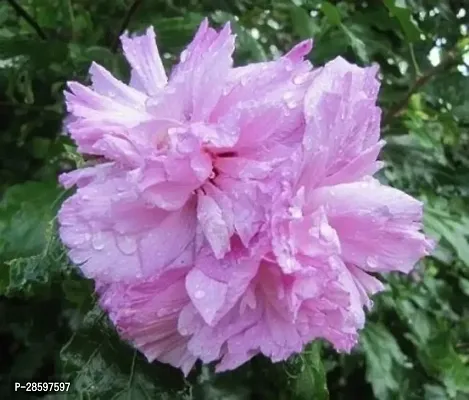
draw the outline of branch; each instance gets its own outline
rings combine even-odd
[[[17,0],[7,0],[7,1],[15,11],[19,18],[22,18],[34,29],[37,34],[41,39],[46,40],[47,38],[46,34],[44,32],[35,20],[28,14],[26,10],[19,5],[16,1]]]
[[[459,54],[457,51],[451,50],[441,62],[436,66],[430,69],[416,79],[414,83],[411,86],[407,93],[402,99],[389,109],[383,119],[383,127],[389,124],[394,117],[399,114],[406,108],[411,96],[438,74],[445,71],[455,65],[459,62]]]
[[[114,53],[117,49],[119,45],[119,41],[120,37],[122,34],[126,29],[133,15],[137,10],[143,1],[144,0],[134,0],[133,4],[130,7],[125,16],[123,20],[120,28],[118,32],[111,48],[111,49]]]

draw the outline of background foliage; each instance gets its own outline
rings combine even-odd
[[[154,0],[150,1],[98,0],[7,0],[0,3],[0,399],[44,398],[51,399],[332,399],[419,399],[432,400],[469,399],[469,78],[463,54],[469,49],[467,1],[461,0],[371,0],[363,1],[267,0]],[[83,163],[62,131],[64,82],[72,79],[85,80],[90,62],[96,60],[124,79],[128,73],[116,40],[124,25],[135,32],[154,24],[167,67],[171,66],[205,14],[217,25],[231,19],[238,35],[237,64],[274,58],[300,39],[315,37],[312,63],[320,65],[338,55],[362,65],[374,62],[380,64],[382,80],[383,135],[388,143],[381,157],[388,163],[379,178],[426,201],[425,223],[427,231],[441,242],[433,258],[428,259],[410,276],[386,276],[387,292],[376,297],[374,307],[357,349],[350,355],[337,355],[323,343],[313,343],[303,354],[283,364],[273,364],[260,357],[232,373],[215,376],[210,368],[198,368],[185,381],[177,370],[155,363],[151,365],[118,338],[95,304],[91,283],[79,277],[69,264],[55,236],[55,211],[67,194],[55,185],[57,174]],[[64,395],[14,393],[13,382],[30,381],[71,381],[70,391]]]

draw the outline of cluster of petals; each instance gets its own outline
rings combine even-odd
[[[301,351],[312,340],[325,339],[339,351],[351,351],[365,322],[364,309],[371,306],[370,296],[384,288],[375,273],[394,271],[409,272],[420,258],[430,253],[432,244],[421,231],[422,203],[399,190],[382,185],[371,176],[382,167],[377,159],[384,142],[380,141],[380,110],[376,103],[379,86],[376,67],[362,68],[338,58],[317,69],[305,58],[312,48],[312,41],[302,42],[278,60],[233,68],[235,40],[228,23],[219,32],[209,27],[205,19],[168,79],[158,52],[152,27],[140,36],[121,36],[123,51],[132,69],[129,85],[122,82],[97,63],[90,66],[91,87],[70,81],[65,95],[68,112],[67,129],[81,153],[98,157],[103,162],[62,175],[59,180],[66,187],[77,186],[76,193],[65,201],[59,213],[61,239],[68,248],[70,258],[88,278],[94,279],[100,302],[121,335],[150,359],[168,363],[188,373],[198,359],[205,363],[216,362],[218,372],[235,368],[260,353],[277,362]]]

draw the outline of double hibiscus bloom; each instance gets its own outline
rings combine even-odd
[[[384,143],[380,139],[380,109],[375,105],[379,88],[376,67],[362,68],[338,58],[316,69],[305,58],[312,48],[312,41],[301,42],[279,60],[233,68],[232,54],[236,43],[228,24],[219,32],[209,27],[205,19],[168,79],[157,49],[152,27],[143,36],[121,36],[123,50],[132,70],[129,84],[122,83],[97,63],[91,66],[91,87],[70,81],[66,97],[68,111],[67,128],[81,153],[101,157],[105,162],[60,176],[64,187],[77,186],[76,193],[64,202],[59,214],[61,240],[68,246],[70,258],[88,278],[94,279],[101,303],[121,335],[152,360],[168,363],[188,373],[198,358],[205,363],[218,361],[217,371],[234,369],[260,352],[275,361],[284,360],[316,338],[327,339],[339,352],[351,350],[365,321],[364,308],[372,306],[369,296],[384,288],[374,273],[393,271],[409,272],[420,258],[428,254],[433,244],[421,233],[422,203],[397,189],[382,185],[371,176],[382,166],[377,158]]]

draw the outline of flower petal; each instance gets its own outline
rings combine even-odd
[[[313,208],[320,204],[325,204],[329,222],[339,235],[344,260],[361,268],[368,271],[391,271],[395,270],[408,273],[419,259],[428,254],[432,246],[424,234],[420,232],[422,215],[422,203],[408,195],[396,189],[381,185],[376,180],[366,181],[339,185],[316,190],[309,206]]]
[[[144,35],[131,37],[126,32],[120,37],[124,53],[132,68],[130,85],[134,88],[152,96],[159,94],[166,84],[167,80],[166,74],[156,44],[156,36],[153,27],[149,27]]]
[[[184,306],[190,302],[184,287],[184,280],[188,269],[184,270],[171,271],[156,279],[154,278],[131,284],[116,283],[109,285],[97,282],[97,289],[100,294],[100,304],[109,314],[110,318],[123,338],[129,341],[146,356],[149,362],[156,360],[172,365],[177,368],[181,368],[186,376],[192,368],[197,358],[187,350],[188,339],[179,334],[177,327],[179,314]]]

